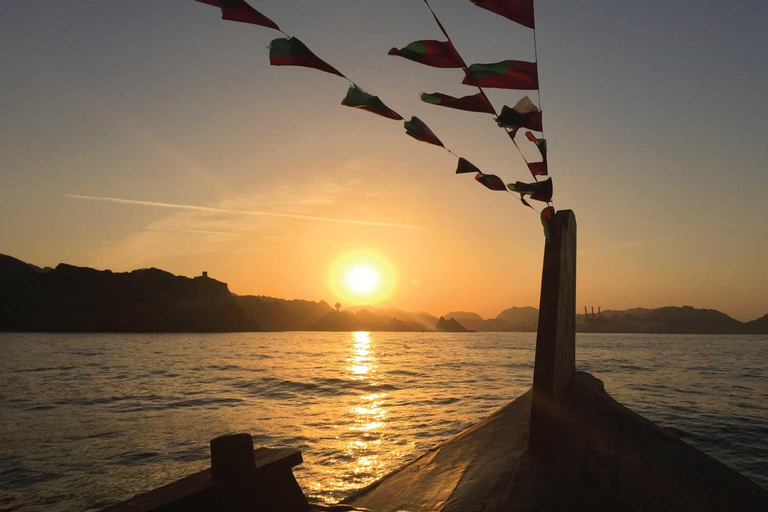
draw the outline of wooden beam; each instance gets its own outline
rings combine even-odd
[[[563,210],[556,213],[561,225],[545,245],[535,359],[529,444],[531,449],[545,448],[552,438],[565,394],[575,370],[576,257],[577,239],[575,214],[570,210]]]

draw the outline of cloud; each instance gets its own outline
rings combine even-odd
[[[147,232],[170,233],[195,234],[217,235],[228,236],[241,236],[241,234],[239,233],[224,231],[219,231],[196,229],[177,229],[175,228],[171,229],[153,228],[151,227],[144,230]]]
[[[265,216],[322,222],[339,223],[343,224],[405,229],[427,229],[421,226],[405,224],[336,218],[311,215],[262,211],[230,209],[159,202],[106,197],[101,197],[73,194],[64,194],[64,196],[72,199],[96,201],[109,203],[162,208],[203,212],[236,215]]]

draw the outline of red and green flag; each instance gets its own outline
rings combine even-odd
[[[463,80],[462,84],[491,88],[497,88],[521,90],[534,90],[539,89],[537,63],[511,60],[506,60],[500,62],[488,64],[474,64],[470,65]]]
[[[315,55],[307,46],[295,37],[289,38],[279,38],[272,41],[269,48],[270,52],[269,56],[271,65],[278,66],[298,66],[311,68],[319,70],[343,77],[345,76],[340,72]]]
[[[531,131],[526,132],[526,137],[537,146],[539,150],[544,161],[546,161],[547,157],[547,141],[542,138],[537,138]]]
[[[472,173],[483,174],[482,171],[470,162],[460,156],[456,172],[456,174]]]
[[[346,97],[342,101],[342,105],[360,109],[394,120],[403,120],[402,116],[389,108],[377,97],[369,94],[358,87],[353,85],[349,87]]]
[[[404,126],[406,130],[406,133],[417,140],[442,147],[444,147],[444,145],[436,135],[431,130],[426,124],[417,117],[413,116],[410,121],[405,121]]]
[[[389,50],[388,54],[402,57],[426,65],[439,68],[464,68],[465,64],[450,41],[420,40],[411,43],[401,49],[393,48]]]
[[[529,28],[535,28],[534,13],[534,0],[470,0],[474,5],[488,10]]]
[[[553,187],[551,177],[546,180],[532,183],[515,182],[514,184],[508,184],[507,187],[510,191],[522,194],[529,195],[532,199],[544,202],[550,202],[553,194]]]
[[[541,221],[544,229],[544,233],[547,240],[553,239],[561,225],[560,221],[557,219],[555,210],[551,205],[542,210],[541,215]]]
[[[457,98],[440,93],[421,93],[421,100],[426,103],[467,111],[484,113],[495,114],[495,110],[483,93]]]
[[[498,176],[489,174],[478,173],[475,177],[476,180],[487,188],[494,191],[506,191],[506,188],[502,180]]]
[[[260,13],[243,0],[195,0],[201,3],[221,8],[223,20],[233,21],[253,24],[279,30],[278,25],[268,18]]]
[[[519,129],[522,127],[537,131],[542,131],[542,113],[531,101],[527,96],[522,99],[513,107],[504,106],[501,113],[497,119],[497,124],[502,127],[511,129],[510,135],[513,139]]]

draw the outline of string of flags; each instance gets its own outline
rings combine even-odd
[[[413,42],[400,49],[391,48],[389,54],[432,67],[447,69],[461,69],[465,72],[462,84],[478,87],[479,93],[458,98],[437,92],[421,94],[421,100],[426,103],[464,111],[494,115],[497,125],[506,131],[534,177],[534,183],[518,182],[507,184],[498,176],[484,173],[468,160],[453,153],[423,121],[414,115],[409,121],[389,107],[377,96],[369,93],[314,53],[301,40],[286,33],[273,21],[255,9],[244,0],[195,0],[200,3],[220,8],[223,20],[245,23],[261,26],[281,32],[285,37],[273,39],[269,47],[269,59],[272,66],[295,66],[311,68],[338,76],[351,83],[341,105],[363,110],[393,120],[403,121],[406,134],[421,142],[441,147],[459,159],[456,174],[475,174],[475,180],[490,190],[518,194],[523,205],[533,208],[526,198],[547,203],[546,207],[539,213],[547,240],[555,233],[559,223],[551,203],[553,190],[551,177],[539,182],[539,177],[548,176],[547,155],[547,141],[528,131],[525,136],[536,145],[542,157],[542,162],[528,162],[514,138],[521,128],[542,132],[542,114],[538,107],[526,96],[512,107],[504,106],[499,115],[483,89],[492,88],[519,90],[538,90],[538,63],[510,60],[487,64],[473,64],[468,66],[456,49],[449,35],[427,0],[423,0],[447,41],[421,40]],[[470,0],[473,4],[524,26],[535,30],[533,0]]]

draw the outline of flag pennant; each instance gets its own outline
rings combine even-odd
[[[529,28],[535,28],[534,11],[534,0],[470,0],[474,5],[488,10]]]
[[[346,96],[342,102],[342,105],[361,109],[394,120],[403,120],[402,116],[389,108],[376,96],[370,95],[356,86],[350,86]]]
[[[278,25],[268,18],[260,13],[243,0],[195,0],[201,3],[221,8],[223,20],[240,22],[253,24],[279,30]]]
[[[330,73],[341,77],[345,76],[340,72],[315,55],[307,46],[295,37],[289,38],[279,38],[272,41],[269,48],[270,50],[269,56],[271,65],[278,66],[298,66],[311,68]]]
[[[420,40],[411,43],[401,49],[393,48],[389,50],[388,54],[398,56],[429,66],[440,68],[464,68],[465,64],[450,41]]]
[[[426,124],[417,117],[413,116],[410,121],[405,121],[404,126],[406,130],[406,133],[417,140],[442,147],[444,147],[444,145],[436,135],[431,130]]]
[[[530,171],[533,176],[544,176],[548,175],[548,166],[546,161],[542,162],[530,162],[527,164]]]
[[[531,131],[526,132],[526,137],[537,146],[539,150],[544,161],[546,162],[547,158],[547,143],[546,139],[541,139],[536,137]]]
[[[527,96],[522,99],[513,107],[504,106],[501,113],[497,119],[497,124],[502,127],[507,128],[511,128],[510,135],[513,139],[518,129],[523,127],[538,131],[542,131],[542,113],[531,101]]]
[[[489,174],[478,173],[475,177],[476,181],[482,184],[489,189],[495,191],[506,191],[506,188],[502,180],[498,176]]]
[[[544,233],[547,240],[552,240],[556,235],[561,225],[560,221],[557,219],[555,210],[551,205],[542,210],[541,215],[541,221],[544,229]]]
[[[553,187],[551,177],[546,180],[532,183],[515,182],[514,184],[508,184],[507,187],[512,192],[529,195],[532,199],[544,202],[550,202],[553,194]]]
[[[470,162],[460,156],[456,172],[456,174],[472,173],[483,174],[479,169]]]
[[[469,66],[462,83],[481,87],[523,90],[534,90],[539,89],[537,63],[511,60],[507,60],[490,64],[473,64]]]
[[[495,114],[495,110],[483,93],[457,98],[447,95],[439,93],[421,93],[421,100],[426,103],[432,104],[465,111],[484,113]]]

